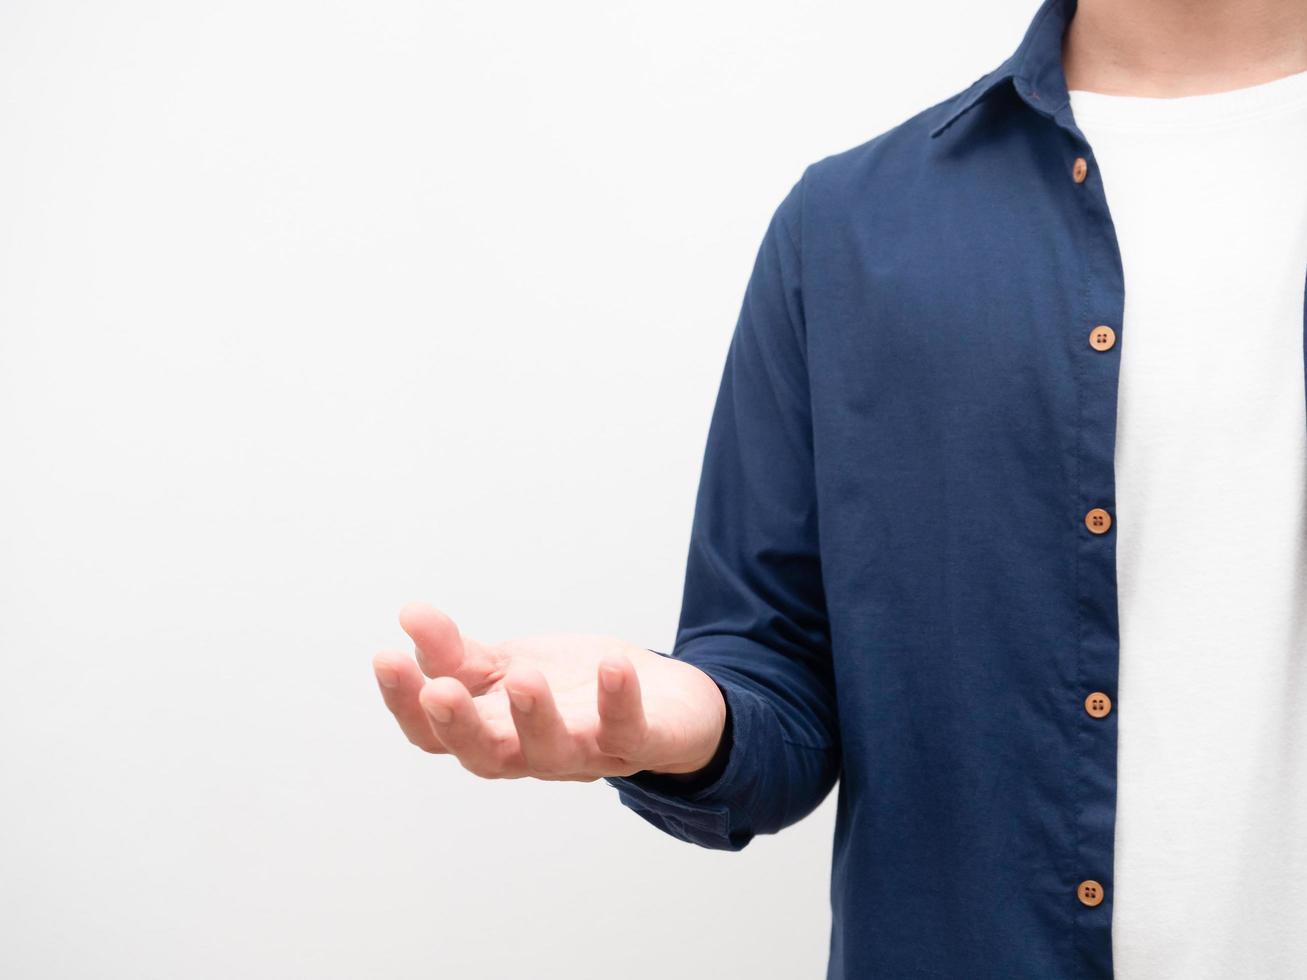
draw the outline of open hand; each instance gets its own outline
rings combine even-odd
[[[481,777],[591,781],[604,776],[626,776],[641,771],[688,773],[706,767],[718,747],[725,721],[725,705],[716,683],[699,668],[608,636],[561,634],[524,638],[493,645],[463,637],[451,619],[431,606],[412,604],[401,610],[400,623],[415,645],[415,658],[399,653],[379,653],[372,663],[385,702],[410,742],[429,752],[453,754],[466,769]]]

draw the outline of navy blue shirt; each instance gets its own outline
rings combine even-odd
[[[777,209],[762,242],[733,337],[708,438],[689,551],[682,615],[672,655],[704,669],[726,694],[732,727],[716,772],[688,785],[650,774],[610,780],[626,805],[669,834],[707,847],[734,850],[803,818],[838,784],[829,978],[1111,978],[1117,738],[1119,646],[1114,519],[1114,443],[1124,295],[1121,259],[1093,152],[1072,118],[1060,50],[1075,0],[1045,0],[1014,55],[962,91],[864,144],[810,165]]]

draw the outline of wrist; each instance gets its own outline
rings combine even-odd
[[[729,701],[724,690],[714,681],[714,685],[721,700],[721,720],[716,741],[703,755],[687,764],[687,768],[674,770],[649,770],[639,775],[653,788],[660,784],[667,788],[685,792],[705,788],[718,780],[725,771],[730,757],[733,741],[733,727]]]

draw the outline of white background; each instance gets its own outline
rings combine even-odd
[[[394,615],[404,600],[429,599],[482,639],[558,629],[609,632],[664,650],[674,635],[693,498],[712,399],[755,249],[772,211],[808,162],[859,143],[968,84],[1014,49],[1035,3],[662,2],[6,2],[0,6],[0,974],[7,978],[806,978],[825,972],[833,798],[806,822],[732,855],[665,838],[621,806],[607,784],[485,783],[406,744],[379,702],[368,659],[402,640]]]

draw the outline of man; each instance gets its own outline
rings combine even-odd
[[[465,639],[441,612],[414,605],[401,614],[418,660],[382,654],[374,664],[386,701],[410,740],[485,777],[608,778],[626,804],[666,832],[707,847],[734,849],[803,818],[840,779],[829,978],[1307,978],[1307,398],[1303,344],[1307,266],[1307,3],[1295,0],[1045,0],[1014,55],[963,91],[863,145],[812,164],[778,208],[760,249],[730,350],[704,459],[676,645],[670,657],[607,638],[553,635],[492,646]]]

